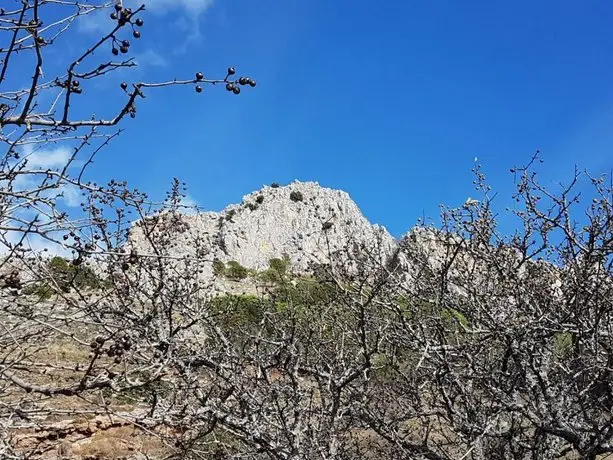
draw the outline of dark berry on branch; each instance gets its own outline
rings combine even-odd
[[[251,81],[250,79],[249,84],[251,87],[255,87],[256,85],[256,81],[252,80]]]
[[[233,93],[237,95],[240,94],[241,90],[240,87],[236,86],[234,86],[232,92],[233,90]]]
[[[195,88],[195,90],[197,93],[201,93],[202,91],[202,87],[199,85],[198,84]]]
[[[140,27],[142,27],[144,23],[143,19],[139,18],[137,20],[136,18],[135,24]]]
[[[236,72],[234,67],[229,67],[227,71],[228,75],[234,75]]]
[[[122,5],[120,3],[116,3],[114,7],[116,11],[121,11],[122,9]]]
[[[118,55],[119,53],[118,49],[114,47],[112,49],[112,54],[114,55]]]
[[[131,46],[130,45],[130,42],[127,40],[123,40],[122,42],[122,46],[127,47]]]
[[[36,39],[37,43],[40,44],[44,44],[45,42],[44,38],[40,36],[39,35]]]
[[[239,83],[240,85],[244,85],[248,84],[249,81],[250,80],[245,77],[240,77],[239,79]]]
[[[120,49],[121,53],[125,54],[128,53],[129,50],[128,47],[124,46],[121,46]]]
[[[196,78],[199,82],[200,81],[204,79],[204,76],[202,72],[197,72],[196,74]]]
[[[114,12],[110,14],[110,18],[113,20],[117,20],[118,19],[118,15]]]
[[[120,85],[123,90],[126,90],[128,86],[128,84],[126,82],[122,82]]]
[[[137,39],[141,37],[141,35],[140,31],[136,30],[134,30],[133,33],[134,38],[138,38]]]
[[[80,82],[77,80],[73,80],[72,83],[73,87],[78,87],[80,86]]]
[[[234,85],[230,83],[229,82],[226,86],[226,90],[229,91],[233,91],[234,87]]]

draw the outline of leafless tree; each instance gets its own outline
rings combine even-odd
[[[134,392],[160,379],[165,367],[144,357],[143,366],[129,367],[138,373],[131,376],[119,369],[128,350],[142,353],[131,341],[135,331],[116,321],[124,318],[113,314],[117,298],[130,288],[127,281],[118,282],[118,272],[135,260],[121,251],[132,221],[166,207],[176,209],[181,198],[178,183],[173,184],[173,198],[164,203],[154,203],[144,194],[128,188],[125,182],[114,180],[102,185],[87,180],[87,173],[96,156],[121,132],[120,125],[128,118],[136,116],[137,105],[143,102],[147,92],[179,85],[190,85],[199,94],[205,85],[219,85],[235,95],[243,88],[256,86],[254,79],[236,76],[235,68],[229,67],[224,78],[210,79],[197,70],[192,78],[153,82],[149,81],[121,82],[116,91],[124,99],[106,116],[98,115],[109,110],[108,106],[95,107],[98,82],[136,66],[130,42],[147,36],[143,17],[144,5],[131,8],[120,1],[9,0],[0,7],[0,147],[3,152],[0,161],[0,280],[2,287],[0,297],[0,457],[4,458],[29,458],[55,451],[69,432],[77,436],[92,430],[79,428],[74,422],[80,417],[115,414],[110,424],[138,423],[140,406],[131,409],[127,418],[107,400],[111,395],[128,389]],[[75,37],[76,26],[92,17],[107,19],[105,32],[96,37]],[[146,311],[134,311],[147,326]],[[69,428],[52,425],[69,418]],[[138,426],[146,432],[152,418]],[[80,201],[80,211],[74,209],[74,200]],[[83,49],[75,49],[74,43],[84,43]],[[64,258],[47,255],[59,252]]]
[[[393,364],[388,383],[372,393],[375,404],[359,408],[362,415],[372,429],[411,456],[421,451],[424,458],[534,458],[576,458],[595,459],[612,452],[610,367],[611,358],[613,232],[612,187],[605,179],[577,173],[556,194],[538,183],[534,169],[540,160],[538,153],[526,167],[512,169],[518,182],[514,208],[509,210],[518,229],[508,237],[498,227],[490,191],[480,170],[475,169],[477,186],[484,199],[467,202],[462,208],[444,210],[442,229],[417,229],[403,242],[405,259],[409,266],[404,274],[406,290],[400,297],[402,302],[384,300],[380,305],[394,314],[394,333],[389,335],[394,353],[386,358]]]
[[[111,77],[119,71],[126,71],[137,65],[130,51],[131,41],[141,39],[141,29],[147,30],[142,17],[145,5],[133,9],[123,7],[121,2],[41,0],[21,1],[14,0],[4,4],[0,16],[0,144],[4,151],[0,168],[0,183],[2,187],[2,201],[0,211],[2,244],[14,251],[34,235],[41,239],[64,244],[58,237],[58,225],[67,228],[83,226],[86,222],[68,223],[69,216],[55,205],[58,198],[77,195],[81,192],[115,194],[119,193],[114,182],[107,187],[86,181],[86,170],[93,162],[96,155],[120,133],[119,125],[127,117],[135,117],[138,104],[145,101],[146,92],[177,85],[190,85],[200,93],[204,85],[224,85],[228,91],[239,94],[242,86],[255,86],[255,81],[246,77],[235,78],[235,68],[229,68],[224,79],[208,79],[199,71],[191,78],[182,80],[175,78],[160,82],[137,81],[132,83],[122,82],[116,91],[124,96],[117,108],[95,107],[98,81]],[[107,32],[85,44],[84,49],[72,52],[67,45],[84,40],[75,36],[75,26],[91,17],[107,17]],[[60,158],[44,158],[55,146],[64,150]],[[107,119],[96,114],[110,111]]]

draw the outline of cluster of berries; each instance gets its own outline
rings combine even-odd
[[[137,39],[141,37],[141,32],[134,27],[141,27],[145,24],[142,18],[137,18],[133,21],[132,19],[133,13],[130,8],[125,8],[119,3],[115,5],[115,11],[109,15],[111,19],[117,21],[120,27],[129,24],[132,26],[132,36]],[[117,55],[120,53],[125,54],[129,52],[130,42],[127,40],[123,40],[119,41],[114,38],[113,41],[112,54]]]
[[[122,355],[131,349],[132,345],[130,338],[125,334],[120,334],[109,346],[106,350],[103,350],[103,346],[107,340],[101,336],[97,336],[90,344],[91,349],[99,353],[106,353],[110,357],[115,357],[116,363],[120,362]]]
[[[56,77],[55,84],[58,86],[64,88],[70,88],[70,92],[78,94],[82,94],[82,89],[79,81],[75,79],[70,82],[67,80],[62,81],[57,78]]]
[[[226,82],[226,90],[235,94],[240,94],[241,90],[240,86],[247,86],[256,87],[256,81],[248,77],[241,77],[237,80],[233,82],[228,80],[228,78],[236,73],[235,67],[229,67],[227,70],[227,74],[224,80]],[[196,82],[202,82],[204,79],[204,74],[201,72],[196,72]],[[195,87],[195,91],[199,93],[203,90],[202,86],[197,84]]]

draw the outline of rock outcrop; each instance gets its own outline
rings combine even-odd
[[[295,271],[305,271],[314,263],[326,263],[336,254],[342,253],[349,248],[359,251],[360,247],[372,249],[376,248],[382,260],[391,255],[397,243],[384,227],[371,224],[362,214],[359,208],[346,192],[322,187],[317,182],[300,182],[296,181],[286,186],[268,186],[245,196],[240,204],[231,205],[221,212],[208,212],[184,216],[173,237],[172,256],[196,258],[208,261],[201,274],[205,278],[213,277],[213,260],[236,261],[246,268],[259,270],[267,268],[270,259],[288,256]],[[131,245],[141,252],[149,252],[150,246],[137,226],[131,237]]]

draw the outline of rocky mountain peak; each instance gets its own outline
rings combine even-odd
[[[371,223],[364,217],[356,204],[346,192],[320,186],[317,182],[304,182],[296,181],[284,186],[273,184],[244,196],[241,203],[229,205],[222,212],[208,212],[184,216],[185,230],[177,233],[173,251],[176,256],[200,257],[211,262],[216,259],[223,262],[236,261],[247,268],[256,269],[266,268],[270,259],[288,256],[295,270],[306,270],[311,263],[326,263],[330,254],[345,250],[350,244],[358,243],[371,248],[376,246],[384,248],[383,253],[390,253],[395,245],[395,241],[385,228]],[[136,232],[132,238],[133,244],[145,251],[147,244],[144,238]],[[204,276],[212,276],[212,266],[209,270],[205,270]]]

